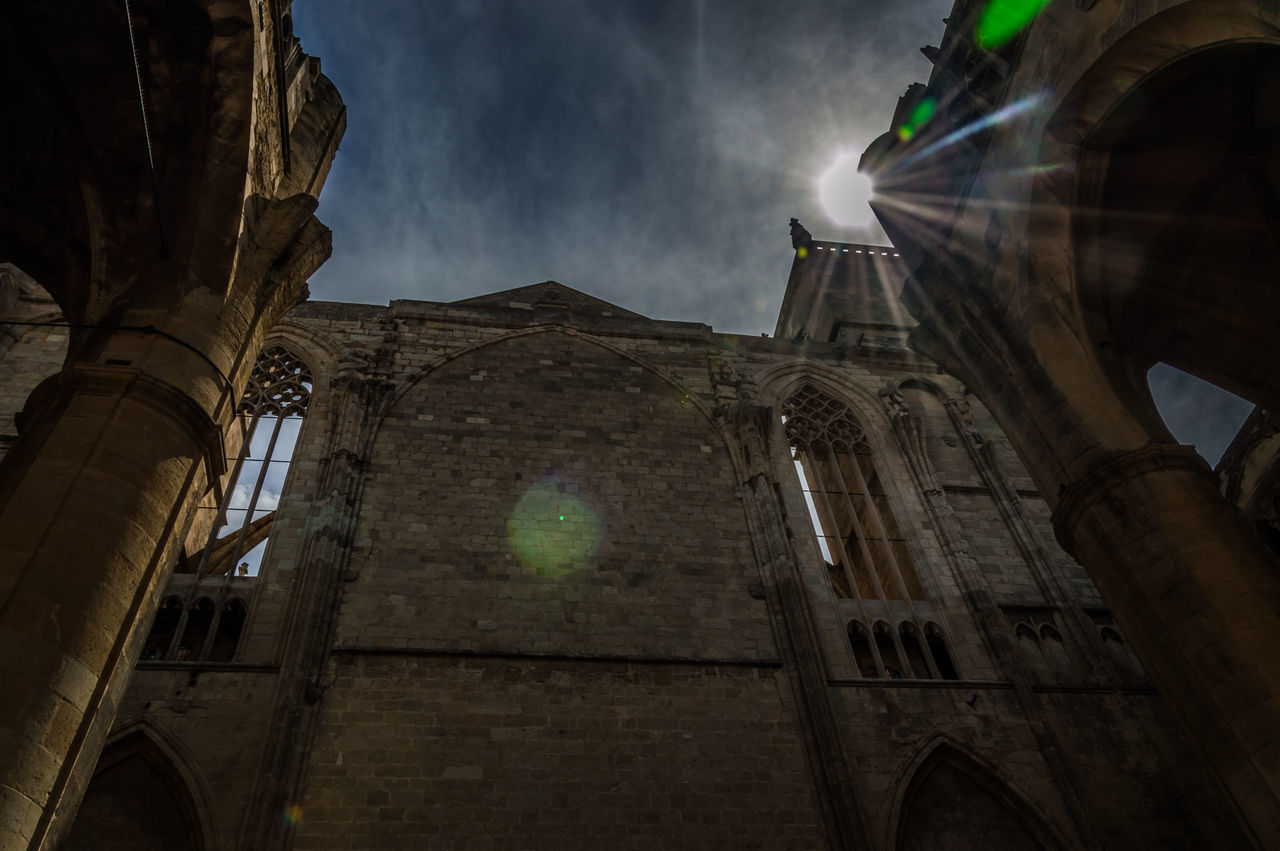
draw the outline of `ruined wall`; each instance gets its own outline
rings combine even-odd
[[[451,304],[397,302],[388,307],[310,303],[296,310],[271,338],[307,362],[317,381],[259,577],[176,577],[167,593],[245,596],[250,612],[232,662],[142,661],[120,715],[121,735],[149,735],[151,759],[192,790],[184,811],[215,847],[599,847],[841,848],[842,823],[876,847],[911,847],[981,817],[991,842],[1114,847],[1237,847],[1241,837],[1126,647],[1101,637],[1111,625],[1092,588],[1054,543],[1043,504],[982,407],[886,328],[861,344],[721,336],[696,323],[656,322],[552,284]],[[866,430],[896,523],[925,592],[913,605],[944,627],[958,679],[868,679],[859,672],[845,629],[855,607],[833,595],[779,420],[769,413],[763,447],[748,440],[738,411],[774,408],[803,381],[816,382],[850,406]],[[1054,622],[1060,642],[1025,645],[1013,635],[1017,618]],[[761,474],[771,499],[744,510]]]

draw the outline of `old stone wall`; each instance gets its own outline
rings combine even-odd
[[[120,742],[152,741],[146,754],[184,787],[183,824],[213,847],[597,847],[602,839],[625,847],[840,848],[852,829],[873,847],[912,847],[944,830],[959,849],[987,839],[1033,847],[1236,847],[1241,838],[1126,646],[1082,573],[1054,542],[1046,508],[985,411],[953,380],[907,348],[904,329],[859,342],[725,337],[700,324],[651,321],[553,283],[451,304],[303,305],[269,338],[309,364],[316,384],[258,577],[175,576],[167,595],[249,600],[248,616],[232,662],[142,661],[118,719]],[[956,679],[865,678],[845,630],[870,603],[835,599],[780,421],[771,414],[764,447],[747,440],[734,411],[773,407],[806,381],[842,400],[863,427],[923,597],[880,609],[882,616],[939,624]],[[1023,620],[1036,627],[1034,642],[1014,632]]]

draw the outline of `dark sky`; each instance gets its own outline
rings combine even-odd
[[[882,231],[853,231],[830,222],[817,200],[817,177],[842,152],[857,153],[887,128],[897,99],[909,83],[927,79],[930,67],[918,48],[939,42],[953,0],[297,0],[294,29],[339,89],[348,108],[348,129],[321,200],[319,215],[334,231],[334,257],[310,280],[313,298],[378,303],[400,298],[448,301],[551,279],[652,317],[706,322],[722,332],[756,334],[773,329],[791,259],[787,220],[796,215],[820,239],[885,243]],[[1171,372],[1153,383],[1157,398],[1176,435],[1216,460],[1249,406],[1213,400],[1185,376]]]

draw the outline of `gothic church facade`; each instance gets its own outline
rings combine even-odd
[[[1239,848],[1245,840],[1082,569],[1054,543],[1047,508],[988,412],[959,383],[905,345],[913,323],[896,302],[905,271],[893,249],[815,241],[799,229],[795,262],[774,337],[720,335],[704,324],[653,320],[552,282],[452,303],[300,304],[270,332],[227,450],[228,472],[197,511],[66,848],[695,848]],[[62,359],[57,329],[34,326],[8,342],[5,399],[18,400]],[[288,461],[278,501],[262,502],[273,467]],[[291,460],[272,450],[283,427],[297,430]],[[260,554],[250,576],[237,569],[251,550]],[[48,307],[29,287],[30,315]]]

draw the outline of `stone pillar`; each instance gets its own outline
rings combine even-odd
[[[771,616],[777,626],[774,633],[795,692],[797,720],[804,740],[829,841],[833,849],[870,848],[870,833],[854,790],[853,769],[846,755],[839,723],[831,704],[825,667],[820,657],[813,619],[777,486],[776,473],[777,436],[781,428],[771,409],[752,400],[732,405],[724,397],[716,415],[743,479],[739,491],[745,510]]]
[[[265,849],[289,847],[295,826],[281,817],[300,797],[329,675],[330,652],[340,607],[342,583],[351,580],[352,540],[359,515],[366,472],[378,423],[394,401],[396,385],[384,377],[367,378],[349,369],[329,384],[331,412],[327,451],[322,460],[322,480],[299,561],[302,573],[293,583],[297,601],[291,631],[285,638],[269,741],[261,760],[249,811],[242,823],[241,847]]]
[[[70,822],[93,769],[156,602],[157,591],[176,558],[177,537],[210,475],[220,472],[220,437],[211,416],[183,390],[132,366],[81,363],[42,383],[27,404],[21,437],[0,465],[0,680],[0,848],[53,848]]]
[[[1082,564],[1213,775],[1220,781],[1259,848],[1280,848],[1280,636],[1280,571],[1220,496],[1208,466],[1189,448],[1172,444],[1150,402],[1128,385],[1124,366],[1093,347],[1077,316],[1046,297],[1016,311],[994,298],[993,271],[948,254],[939,246],[906,284],[902,299],[922,324],[912,335],[913,345],[960,377],[983,401],[1008,436],[1053,510],[1055,531],[1064,548]]]
[[[1280,572],[1221,498],[1206,463],[1188,447],[1154,444],[1100,462],[1067,487],[1053,517],[1060,540],[1087,568],[1148,671],[1231,796],[1259,848],[1280,848],[1280,649]]]

